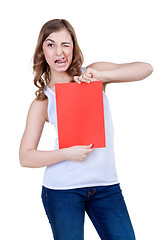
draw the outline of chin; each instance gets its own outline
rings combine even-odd
[[[66,72],[70,66],[70,64],[66,64],[66,66],[62,67],[64,66],[57,66],[57,65],[53,67],[55,71],[60,72]]]

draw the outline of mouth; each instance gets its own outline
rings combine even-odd
[[[55,63],[59,65],[65,65],[67,61],[67,59],[68,58],[64,57],[63,58],[55,60]]]

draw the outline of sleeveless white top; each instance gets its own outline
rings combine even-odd
[[[52,189],[72,189],[76,188],[110,185],[118,183],[118,181],[115,164],[114,143],[114,132],[109,104],[106,94],[103,92],[104,118],[105,124],[106,148],[94,148],[92,153],[88,153],[86,157],[82,162],[78,162],[68,159],[50,166],[46,167],[43,179],[43,186]],[[48,99],[48,114],[49,122],[55,127],[56,133],[56,137],[54,146],[54,150],[59,149],[58,138],[57,118],[56,107],[56,93],[47,86],[44,92]],[[82,68],[81,71],[84,72],[86,68]]]

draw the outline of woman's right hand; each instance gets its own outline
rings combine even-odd
[[[91,145],[83,146],[80,145],[74,146],[67,148],[67,153],[68,159],[79,162],[83,161],[87,155],[89,153],[93,152],[92,145],[94,144],[89,144]]]

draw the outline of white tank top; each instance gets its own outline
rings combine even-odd
[[[118,183],[118,181],[115,164],[114,145],[114,132],[109,104],[107,97],[104,91],[103,92],[104,118],[105,124],[106,148],[94,148],[93,152],[89,153],[86,157],[82,162],[78,162],[68,159],[50,166],[46,167],[44,174],[43,181],[43,186],[52,189],[69,189],[87,187],[110,185]],[[54,150],[59,149],[58,138],[57,120],[56,105],[56,101],[55,92],[47,86],[44,92],[48,99],[48,114],[49,122],[55,127],[56,133],[56,137],[54,146]],[[81,71],[84,72],[86,68],[82,68]]]

